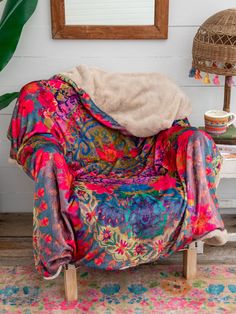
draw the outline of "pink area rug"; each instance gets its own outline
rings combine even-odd
[[[63,274],[53,281],[42,280],[32,267],[21,266],[15,267],[0,267],[0,314],[22,313],[26,314],[37,313],[43,314],[76,313],[102,313],[106,314],[115,313],[119,314],[128,313],[140,314],[155,313],[161,314],[166,313],[195,313],[202,314],[209,313],[214,314],[229,313],[236,314],[236,265],[215,265],[199,266],[197,279],[188,282],[182,278],[181,266],[143,265],[135,268],[118,271],[104,271],[81,267],[78,271],[79,296],[78,301],[69,303],[64,300]]]

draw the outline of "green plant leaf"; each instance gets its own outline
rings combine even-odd
[[[24,25],[32,15],[37,5],[38,0],[7,0],[4,9],[1,19],[0,24],[0,72],[5,67],[13,55],[14,53],[20,37],[22,29]]]
[[[12,93],[8,93],[0,96],[0,110],[1,110],[6,107],[15,99],[19,96],[19,92],[14,92]]]

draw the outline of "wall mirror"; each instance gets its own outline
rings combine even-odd
[[[168,35],[168,14],[169,0],[81,0],[51,0],[52,33],[53,39],[166,39]]]

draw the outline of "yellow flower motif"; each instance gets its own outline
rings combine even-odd
[[[190,291],[191,290],[191,286],[185,281],[179,278],[180,279],[176,279],[172,278],[174,279],[163,280],[161,283],[161,288],[166,291],[173,295],[184,295]]]

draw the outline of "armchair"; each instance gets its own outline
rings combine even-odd
[[[214,239],[223,245],[226,240],[226,232],[218,210],[218,204],[215,194],[215,178],[220,168],[221,158],[213,141],[206,133],[190,126],[188,120],[184,118],[174,120],[169,128],[163,130],[152,136],[140,137],[133,135],[125,126],[121,125],[97,106],[86,92],[73,81],[65,76],[60,75],[48,80],[43,80],[30,83],[23,87],[14,110],[8,136],[11,142],[11,156],[35,182],[33,244],[36,270],[46,279],[53,279],[65,268],[65,288],[67,300],[77,299],[76,269],[80,264],[110,270],[131,267],[165,258],[177,251],[184,250],[184,274],[186,278],[193,278],[196,274],[196,254],[195,241],[217,230],[219,235]]]

